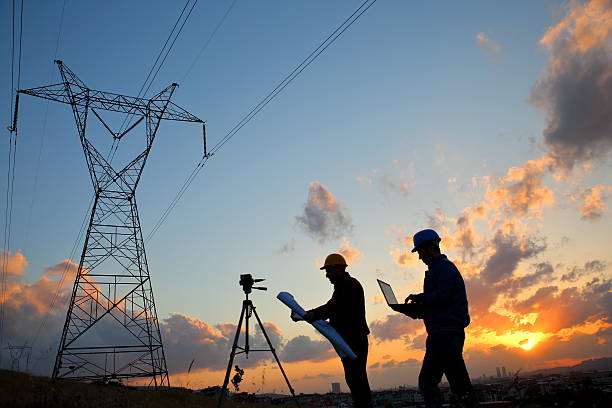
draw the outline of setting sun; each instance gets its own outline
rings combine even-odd
[[[519,342],[519,346],[525,350],[529,351],[530,350],[531,350],[536,343],[536,341],[532,339],[526,339]]]

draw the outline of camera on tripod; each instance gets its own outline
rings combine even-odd
[[[265,287],[257,287],[253,286],[254,283],[261,282],[265,280],[266,279],[254,279],[251,274],[241,274],[239,283],[243,288],[244,293],[247,294],[251,293],[252,289],[261,290],[267,290],[267,288]]]

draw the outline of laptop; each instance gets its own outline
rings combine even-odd
[[[398,304],[398,302],[391,286],[387,283],[378,279],[377,280],[379,285],[387,303],[389,306]]]

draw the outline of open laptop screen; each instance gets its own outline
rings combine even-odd
[[[394,304],[398,304],[397,300],[391,287],[389,284],[378,279],[377,280],[382,291],[386,301],[387,301],[388,305]]]

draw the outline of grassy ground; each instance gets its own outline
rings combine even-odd
[[[52,383],[49,378],[32,376],[23,373],[5,370],[0,370],[0,407],[33,408],[104,408],[108,407],[117,408],[168,408],[175,407],[188,408],[192,407],[205,408],[211,408],[216,407],[217,402],[216,398],[207,397],[180,390],[154,390],[138,389],[114,385],[105,385],[89,384],[70,381],[64,381]],[[226,401],[223,408],[234,408],[247,406]],[[270,407],[263,404],[250,404],[262,408]]]

